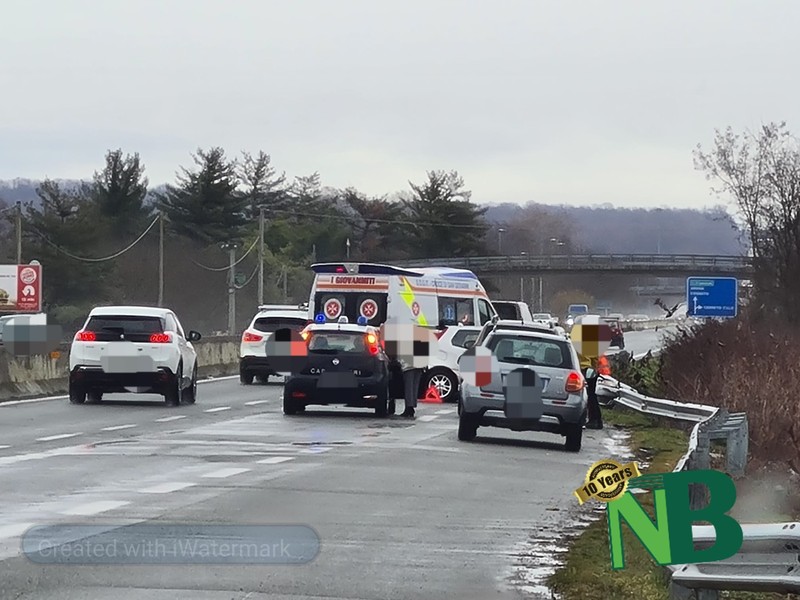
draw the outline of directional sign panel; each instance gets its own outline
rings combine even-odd
[[[691,317],[736,317],[738,308],[738,279],[728,277],[689,277],[687,281],[687,315]]]

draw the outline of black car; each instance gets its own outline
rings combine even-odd
[[[395,410],[394,401],[389,398],[390,371],[388,359],[380,343],[378,331],[372,326],[340,324],[313,324],[304,329],[302,335],[307,345],[307,357],[298,358],[284,386],[283,401],[283,412],[289,416],[304,411],[307,405],[342,405],[351,407],[372,408],[377,416],[386,417]]]

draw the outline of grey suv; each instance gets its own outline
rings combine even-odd
[[[570,341],[562,336],[529,329],[505,329],[498,323],[476,342],[491,351],[497,359],[501,372],[493,376],[491,383],[482,387],[475,387],[462,379],[459,402],[459,440],[473,441],[480,426],[498,427],[516,431],[540,431],[564,435],[566,449],[577,452],[581,448],[583,428],[586,422],[588,402],[585,379],[581,372],[578,355]],[[541,381],[541,396],[535,393],[516,395],[517,400],[509,404],[507,397],[506,379],[511,372],[521,369],[534,370]]]

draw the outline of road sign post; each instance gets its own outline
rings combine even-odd
[[[689,277],[686,284],[687,300],[687,316],[702,318],[729,318],[736,317],[738,313],[738,279],[730,277]]]

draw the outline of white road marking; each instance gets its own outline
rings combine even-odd
[[[122,425],[107,427],[102,429],[102,431],[114,431],[126,429],[133,428],[137,426],[136,424],[125,424],[127,425]]]
[[[12,446],[8,445],[0,445],[0,450],[9,448]]]
[[[249,406],[253,406],[267,403],[269,401],[265,400],[257,400],[259,401],[255,401],[245,402],[245,405]]]
[[[186,416],[184,415],[178,415],[174,416],[171,416],[158,419],[156,419],[156,422],[169,422],[177,420],[186,418]]]
[[[45,442],[58,440],[65,439],[82,435],[82,432],[76,432],[78,433],[61,434],[50,436],[39,438],[35,441]]]
[[[205,478],[226,478],[235,475],[250,471],[252,469],[246,468],[226,468],[202,476]]]
[[[257,461],[258,464],[277,464],[293,460],[293,457],[288,457],[276,456],[265,459]]]
[[[447,415],[456,412],[455,409],[445,409],[437,411],[436,412],[435,414],[440,415]]]
[[[0,457],[0,466],[9,465],[32,460],[38,460],[58,456],[77,455],[85,453],[85,446],[78,446],[62,447],[43,452],[20,454],[2,457]]]
[[[418,417],[418,421],[428,422],[432,421],[438,418],[438,416],[436,415],[425,415]]]
[[[46,397],[12,401],[0,402],[0,408],[4,407],[22,405],[47,401],[62,400],[68,399],[69,395],[61,395],[57,396],[50,396]],[[234,375],[230,376],[226,376],[206,379],[198,381],[198,384],[206,384],[221,381],[225,381],[238,379],[240,375]]]
[[[168,482],[139,490],[140,493],[157,494],[168,493],[194,486],[194,483],[176,482]]]
[[[19,523],[10,525],[0,526],[0,539],[4,539],[16,537],[21,535],[36,524],[32,523]]]
[[[131,503],[127,501],[99,501],[78,506],[61,512],[61,513],[66,515],[89,516],[115,509]]]
[[[321,448],[317,448],[307,449],[301,450],[301,453],[308,454],[313,454],[329,452],[332,449],[328,447],[319,447]]]
[[[232,408],[229,406],[225,407],[219,407],[205,410],[204,412],[209,413],[214,413],[222,411],[230,410]]]

